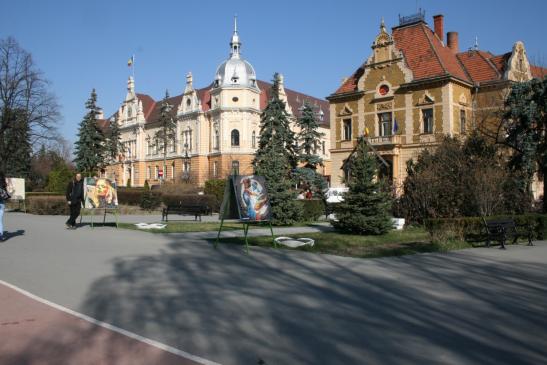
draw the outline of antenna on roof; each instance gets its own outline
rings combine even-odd
[[[479,49],[478,36],[476,36],[475,39],[474,50],[477,51]]]

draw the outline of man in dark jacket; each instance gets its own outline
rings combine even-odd
[[[66,223],[67,228],[72,229],[76,229],[76,220],[80,213],[81,209],[81,205],[84,201],[84,190],[82,177],[80,173],[77,173],[72,181],[68,184],[66,192],[66,196],[67,202],[70,208],[70,216]]]

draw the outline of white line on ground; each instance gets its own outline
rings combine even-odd
[[[86,315],[49,301],[48,300],[37,296],[25,290],[4,281],[0,279],[0,284],[10,288],[32,299],[66,313],[94,324],[147,344],[168,352],[204,365],[221,365],[221,364],[199,357],[173,347],[164,344],[118,327],[95,319]]]

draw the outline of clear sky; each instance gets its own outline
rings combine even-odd
[[[229,42],[233,27],[233,15],[237,14],[243,56],[254,66],[259,79],[270,81],[274,72],[284,73],[286,87],[318,97],[325,97],[336,90],[344,76],[349,76],[371,53],[370,47],[379,30],[380,19],[384,16],[387,28],[398,25],[398,15],[408,15],[416,12],[417,6],[426,10],[426,21],[432,26],[432,16],[441,13],[445,16],[444,31],[459,31],[460,50],[472,47],[477,35],[480,48],[498,54],[510,51],[515,41],[522,40],[531,59],[545,65],[547,61],[546,25],[547,0],[479,0],[437,1],[432,0],[388,1],[343,0],[331,1],[284,0],[266,1],[200,1],[52,0],[0,0],[0,39],[12,35],[34,58],[35,62],[52,84],[51,89],[58,97],[61,107],[60,131],[69,141],[74,141],[78,124],[85,113],[84,105],[93,87],[97,90],[99,104],[108,116],[115,112],[125,97],[127,77],[131,74],[126,61],[135,53],[136,92],[148,94],[157,100],[162,98],[167,88],[172,96],[183,92],[186,72],[193,72],[195,88],[207,86],[213,79],[217,67],[229,54]]]

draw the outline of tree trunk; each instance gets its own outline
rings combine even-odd
[[[543,168],[543,169],[541,172],[543,179],[543,188],[542,207],[542,211],[543,213],[547,213],[547,183],[545,180],[545,179],[547,175],[547,168]]]

